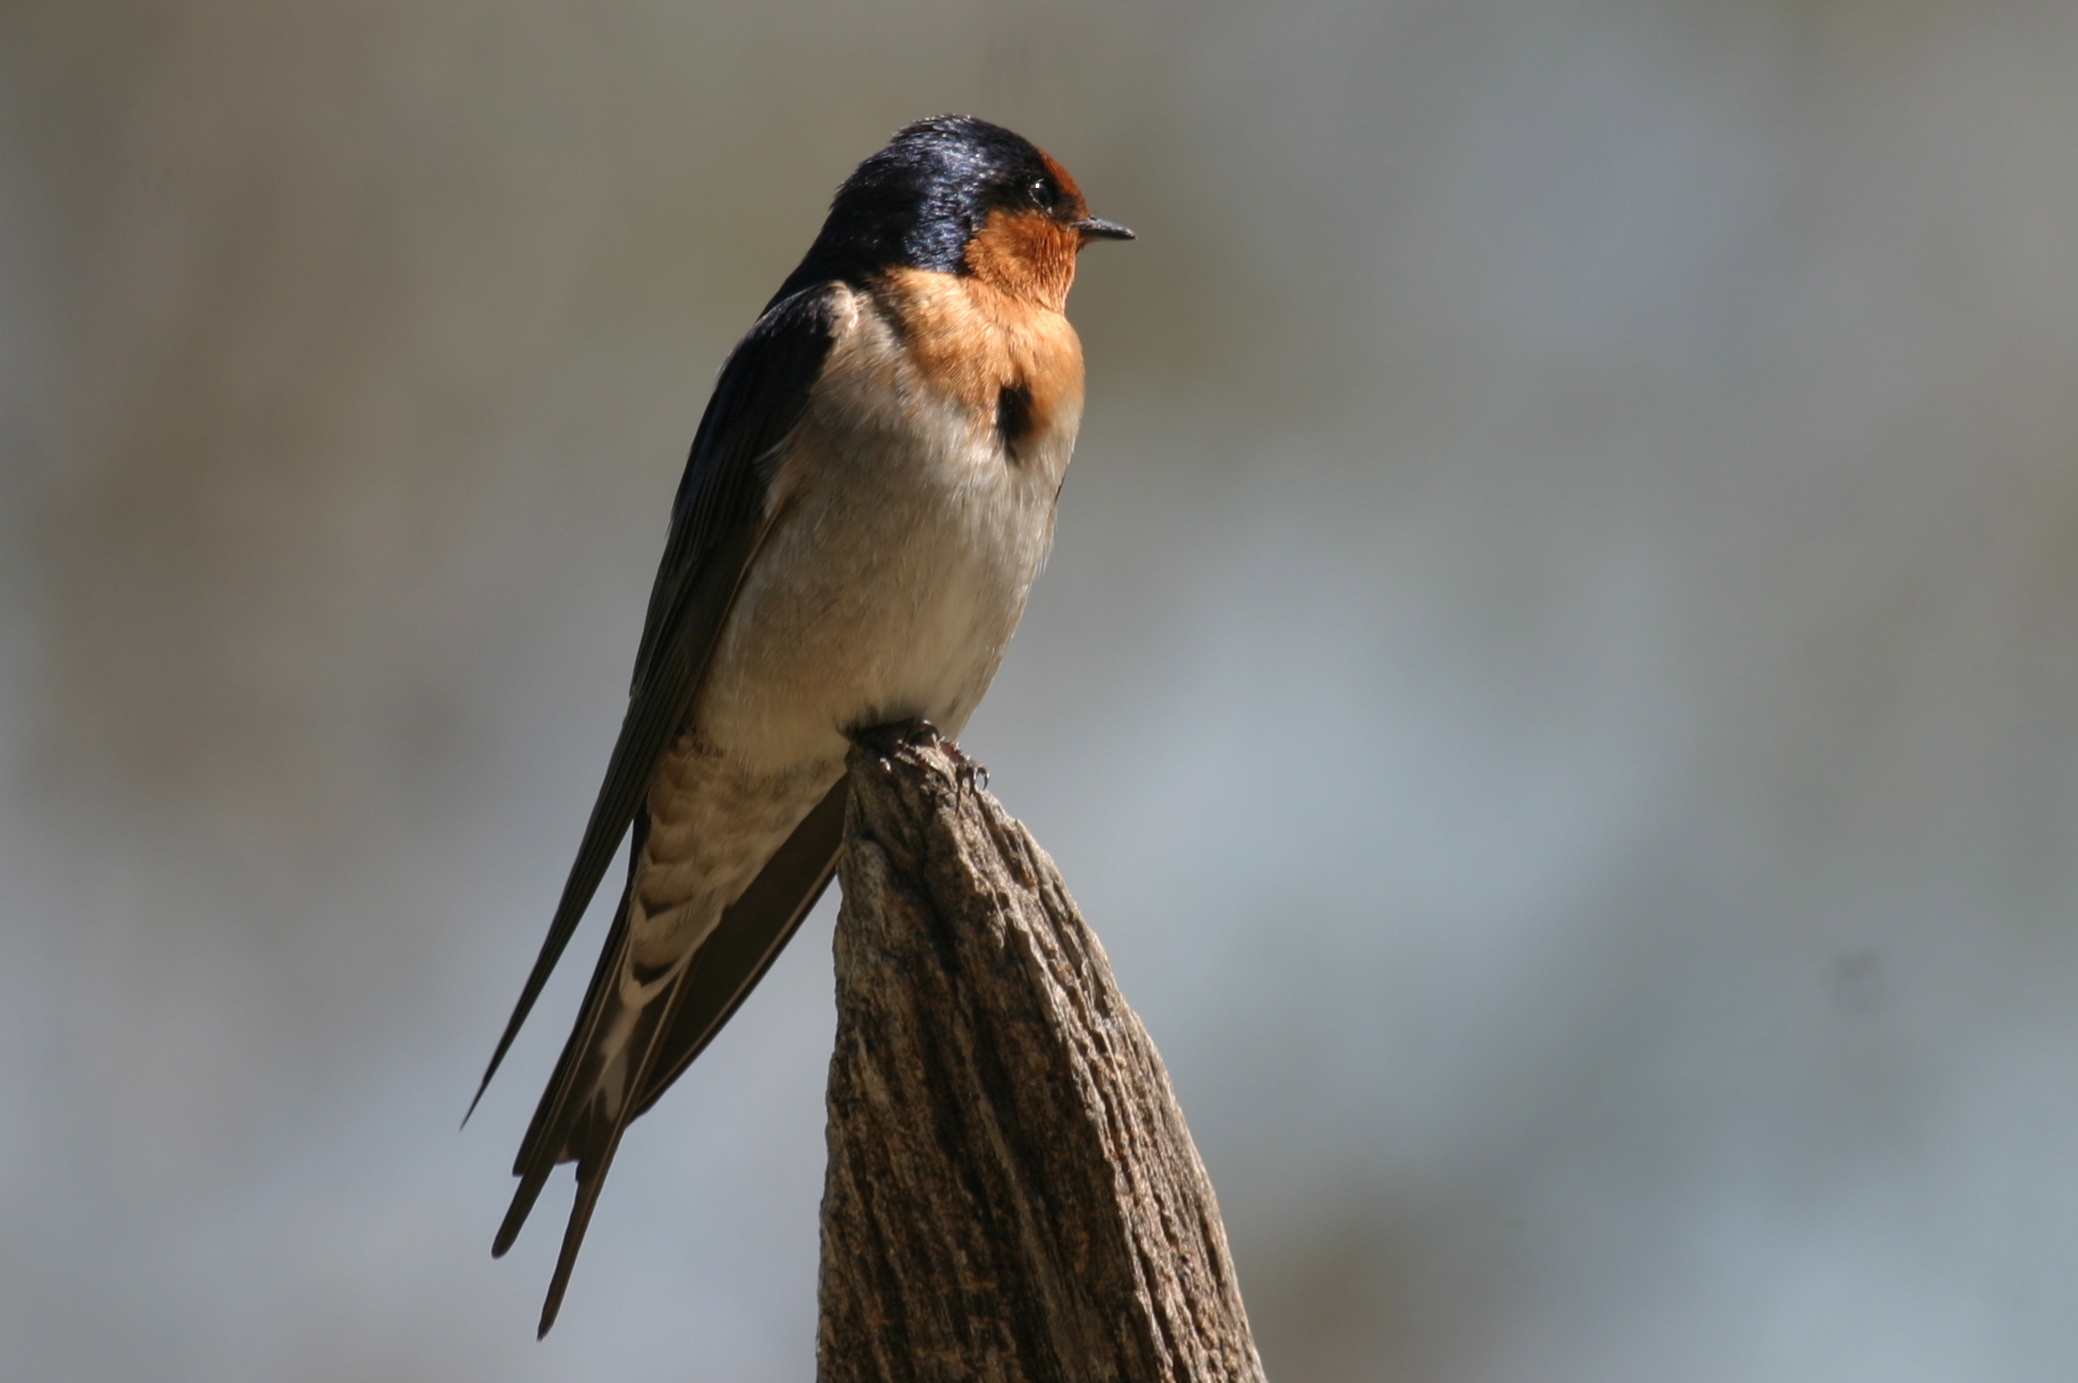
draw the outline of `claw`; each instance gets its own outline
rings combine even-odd
[[[955,761],[955,781],[963,791],[986,790],[989,782],[989,774],[986,767],[958,750],[958,745],[947,742]]]
[[[987,768],[966,754],[955,741],[940,739],[939,748],[952,760],[956,785],[964,792],[974,790],[978,787],[985,790],[988,784],[989,776]]]

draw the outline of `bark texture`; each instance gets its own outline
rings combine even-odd
[[[1107,960],[1045,852],[984,790],[965,782],[946,748],[924,742],[853,751],[836,954],[839,1024],[828,1089],[828,1172],[822,1212],[818,1378],[824,1383],[995,1383],[1262,1379],[1216,1203],[1156,1049],[1117,989]]]

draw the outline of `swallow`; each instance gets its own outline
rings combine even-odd
[[[956,737],[992,681],[1051,545],[1056,505],[1083,411],[1083,353],[1064,311],[1080,250],[1097,239],[1134,239],[1128,228],[1092,216],[1074,179],[1052,158],[1014,132],[969,116],[944,116],[905,126],[840,184],[818,237],[725,362],[689,452],[640,638],[625,716],[546,939],[476,1092],[480,1101],[626,836],[632,835],[627,879],[577,1019],[513,1164],[519,1185],[493,1244],[494,1257],[509,1250],[555,1166],[574,1161],[577,1189],[537,1332],[553,1325],[598,1196],[624,1132],[697,1057],[754,987],[830,882],[841,846],[848,744],[880,726],[918,724]]]

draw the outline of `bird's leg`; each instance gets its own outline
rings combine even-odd
[[[887,765],[891,752],[902,747],[937,748],[952,761],[956,783],[964,790],[988,787],[988,773],[986,767],[969,757],[956,742],[942,736],[930,719],[917,718],[865,727],[852,731],[849,737],[856,743],[874,753]]]

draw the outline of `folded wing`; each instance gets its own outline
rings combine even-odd
[[[642,834],[641,805],[667,747],[687,728],[698,685],[743,578],[765,537],[773,457],[799,421],[832,344],[831,287],[809,287],[775,301],[727,360],[696,436],[674,505],[668,542],[651,594],[624,722],[546,938],[475,1095],[479,1101],[548,979],[631,825]],[[583,1096],[598,1075],[598,1046],[628,942],[628,896],[625,890],[578,1019],[514,1164],[521,1183],[493,1248],[499,1255],[511,1244],[553,1166],[576,1160],[580,1187],[541,1321],[543,1334],[552,1323],[596,1197],[626,1123],[652,1104],[735,1011],[828,883],[841,835],[843,788],[841,781],[786,842],[657,1001],[645,1006],[626,1044],[630,1097],[614,1101],[608,1113]]]

